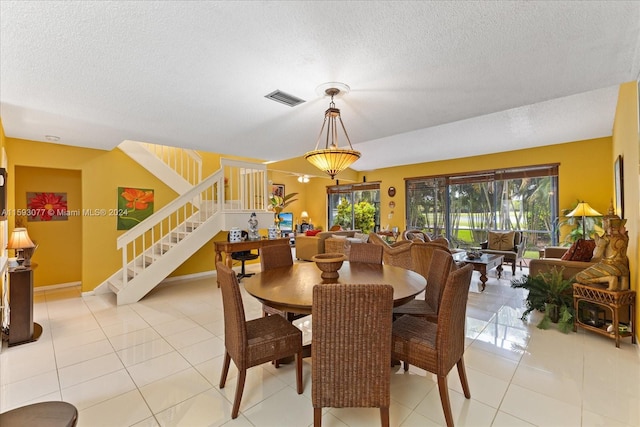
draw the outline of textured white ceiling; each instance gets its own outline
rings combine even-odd
[[[6,136],[45,142],[45,135],[57,135],[62,144],[109,149],[128,139],[270,160],[280,160],[300,156],[314,147],[329,100],[315,92],[318,85],[331,81],[345,82],[352,91],[336,101],[352,141],[363,157],[352,168],[363,170],[545,145],[611,135],[618,84],[638,79],[640,68],[640,2],[606,1],[572,2],[424,2],[412,1],[340,2],[74,1],[0,1],[0,111]],[[277,88],[308,101],[293,108],[263,98]]]

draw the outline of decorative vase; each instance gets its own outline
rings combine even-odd
[[[279,236],[279,231],[275,225],[272,225],[268,227],[268,239],[273,240],[273,239],[277,239]]]
[[[311,259],[322,272],[321,277],[326,280],[329,279],[337,279],[339,276],[338,270],[340,269],[343,263],[347,258],[344,254],[336,253],[326,253],[314,255]]]
[[[237,227],[232,227],[229,233],[229,242],[238,242],[242,241],[242,231]]]

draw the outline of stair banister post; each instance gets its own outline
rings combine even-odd
[[[123,259],[122,268],[122,275],[123,275],[122,279],[123,287],[127,284],[127,249],[128,245],[124,245],[122,249],[122,255]]]

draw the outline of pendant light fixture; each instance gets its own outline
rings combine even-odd
[[[345,127],[340,116],[340,110],[336,108],[333,98],[340,93],[340,89],[334,87],[330,87],[325,90],[325,94],[331,97],[331,101],[329,107],[325,112],[325,116],[321,130],[317,140],[315,149],[306,153],[304,156],[314,166],[328,174],[333,179],[339,173],[347,168],[361,157],[361,153],[353,149]],[[338,130],[341,128],[350,148],[339,148]],[[318,149],[318,147],[326,126],[325,149]]]

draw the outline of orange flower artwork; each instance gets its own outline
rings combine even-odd
[[[154,198],[153,191],[136,189],[134,188],[125,188],[121,195],[127,202],[125,206],[130,209],[138,210],[142,210],[147,209],[149,203],[153,202]]]
[[[154,191],[151,189],[143,189],[127,187],[118,187],[118,211],[117,230],[129,230],[141,222],[153,213],[154,201]]]
[[[51,221],[68,220],[67,193],[39,192],[27,192],[27,221]]]

